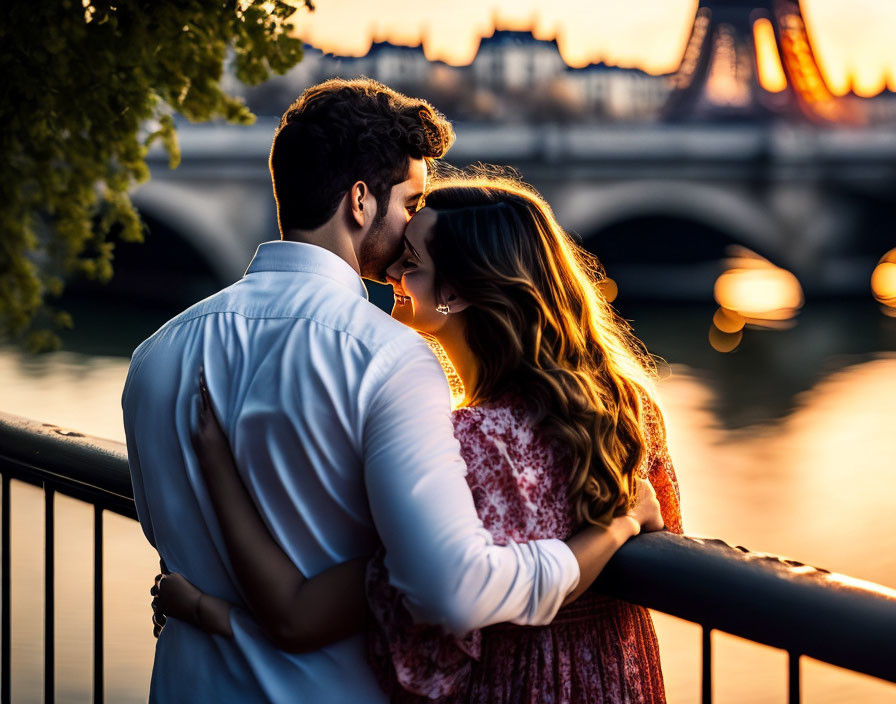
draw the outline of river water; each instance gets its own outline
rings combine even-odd
[[[652,352],[664,358],[659,392],[665,413],[670,449],[680,481],[685,529],[689,534],[718,537],[753,550],[777,553],[838,572],[896,588],[896,319],[883,315],[871,299],[841,303],[809,301],[790,330],[747,329],[739,348],[729,355],[714,351],[706,340],[714,309],[708,306],[618,305]],[[123,442],[119,403],[130,351],[172,312],[105,303],[73,303],[78,330],[65,338],[64,350],[33,359],[12,348],[0,348],[0,410]],[[157,568],[156,558],[135,522],[107,514],[105,528],[106,700],[120,702],[146,700],[153,653],[148,591]],[[84,504],[57,496],[56,690],[59,701],[90,701],[92,669],[92,511]],[[13,698],[17,701],[40,700],[43,680],[43,494],[37,489],[14,482],[12,489]],[[744,703],[786,701],[786,655],[780,651],[714,632],[714,701]],[[700,700],[700,632],[698,626],[656,613],[669,701],[683,704]],[[803,702],[896,702],[896,686],[803,658]]]

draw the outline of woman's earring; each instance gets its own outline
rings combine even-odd
[[[444,315],[448,315],[450,312],[450,308],[448,304],[444,303],[437,305],[436,311]]]

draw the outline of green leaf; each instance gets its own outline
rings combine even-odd
[[[0,291],[0,338],[11,338],[31,349],[52,349],[60,343],[54,331],[71,326],[70,315],[49,309],[45,297],[61,295],[66,277],[80,271],[104,281],[112,277],[114,241],[143,241],[143,226],[126,192],[149,177],[146,155],[149,146],[158,140],[167,152],[172,170],[180,161],[174,111],[195,122],[223,119],[249,125],[255,118],[242,101],[226,94],[219,83],[230,51],[239,78],[255,84],[289,69],[301,59],[302,42],[288,33],[288,21],[298,9],[313,9],[311,2],[220,1],[186,0],[180,3],[152,3],[145,0],[118,0],[115,4],[66,0],[47,2],[5,0],[0,6],[0,32],[4,46],[0,59],[5,94],[0,109],[4,129],[0,133]],[[142,141],[140,131],[151,122],[159,125]]]

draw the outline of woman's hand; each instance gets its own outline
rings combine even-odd
[[[213,409],[204,373],[204,368],[200,368],[199,388],[200,392],[200,405],[197,424],[191,438],[203,475],[208,479],[214,475],[216,468],[235,465],[229,442],[222,429]]]
[[[649,481],[641,478],[635,478],[636,486],[634,505],[626,515],[637,521],[641,532],[652,532],[662,530],[664,526],[664,521],[661,512],[661,508],[652,485]]]
[[[154,597],[152,604],[154,615],[153,621],[157,628],[164,625],[168,617],[175,618],[188,623],[195,624],[197,608],[202,592],[181,575],[177,573],[156,575],[155,585],[151,592]]]
[[[229,623],[230,603],[204,593],[179,573],[157,574],[151,593],[154,597],[152,604],[153,610],[154,635],[158,637],[168,618],[174,618],[198,627],[208,633],[232,637],[232,630]]]

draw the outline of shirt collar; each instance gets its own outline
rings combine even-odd
[[[311,244],[280,240],[267,242],[260,244],[247,270],[246,275],[264,271],[297,272],[314,274],[328,278],[356,292],[364,298],[368,297],[367,291],[360,277],[350,265],[339,256],[319,246]]]

